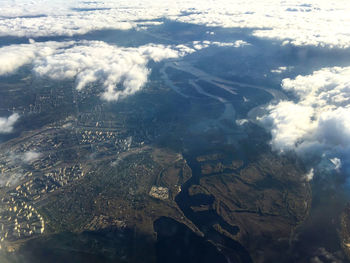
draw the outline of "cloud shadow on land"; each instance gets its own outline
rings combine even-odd
[[[154,246],[153,237],[146,234],[138,233],[135,229],[125,228],[108,227],[97,231],[85,231],[81,233],[63,232],[58,234],[48,235],[29,240],[16,252],[5,254],[1,262],[8,263],[37,263],[41,262],[60,263],[92,263],[139,262],[151,263],[155,261]]]

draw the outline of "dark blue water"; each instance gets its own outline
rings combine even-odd
[[[212,209],[205,211],[196,212],[191,209],[191,206],[203,204],[202,205],[210,204],[215,200],[209,196],[203,197],[197,195],[193,196],[190,196],[188,191],[191,186],[195,184],[199,184],[199,179],[201,175],[199,165],[193,157],[189,155],[186,159],[192,170],[192,177],[182,186],[182,190],[176,197],[176,202],[187,218],[193,222],[202,232],[204,235],[204,239],[211,241],[221,248],[221,253],[226,257],[228,262],[253,262],[248,252],[239,242],[235,241],[220,233],[212,225],[219,224],[224,229],[232,235],[236,235],[239,231],[239,226],[233,226],[224,221],[220,215],[218,215],[214,209]],[[192,245],[196,247],[196,244]],[[216,262],[215,260],[210,262]]]

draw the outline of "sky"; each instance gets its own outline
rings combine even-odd
[[[308,0],[281,1],[273,0],[256,1],[248,0],[207,0],[203,1],[177,0],[172,1],[150,0],[88,1],[50,0],[0,0],[0,37],[16,37],[28,39],[28,44],[4,45],[0,47],[0,76],[7,76],[15,73],[21,66],[32,65],[33,74],[58,80],[65,79],[74,79],[78,90],[82,90],[91,83],[100,83],[104,89],[101,99],[109,101],[115,101],[132,95],[143,88],[151,70],[148,66],[149,61],[159,62],[166,59],[179,58],[211,45],[236,47],[246,43],[197,42],[180,45],[162,45],[151,43],[137,47],[122,47],[99,41],[42,41],[39,37],[71,37],[106,29],[129,30],[147,30],[147,27],[163,24],[164,19],[216,28],[247,28],[253,37],[280,41],[280,45],[309,46],[325,49],[350,49],[350,6],[348,0]],[[350,67],[327,67],[308,74],[282,80],[281,89],[294,98],[266,105],[266,114],[259,118],[260,123],[272,134],[271,147],[278,152],[294,151],[304,158],[309,158],[322,152],[322,157],[329,160],[337,170],[347,166],[346,162],[350,154]],[[16,112],[9,116],[0,116],[0,133],[9,133],[13,131],[13,126],[20,117]],[[285,71],[286,67],[279,67],[274,73]]]

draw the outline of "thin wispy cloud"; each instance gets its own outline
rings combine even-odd
[[[23,162],[27,163],[31,163],[37,160],[41,157],[41,154],[39,152],[35,151],[28,151],[22,154],[24,155],[21,155],[21,158]]]

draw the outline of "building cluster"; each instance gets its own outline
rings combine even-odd
[[[159,186],[154,186],[156,185],[152,186],[150,191],[149,194],[151,196],[157,199],[164,200],[170,199],[169,198],[169,189],[165,187]]]
[[[21,195],[26,197],[30,200],[35,201],[41,198],[44,194],[50,193],[63,186],[74,181],[83,177],[84,175],[81,164],[74,164],[76,165],[65,167],[59,168],[46,173],[41,177],[37,177],[27,182],[20,187],[18,191]]]
[[[113,131],[102,131],[98,129],[85,129],[78,133],[77,136],[80,145],[90,145],[92,153],[103,155],[102,156],[114,155],[119,154],[128,150],[132,147],[141,145],[139,144],[135,144],[132,136],[128,136],[122,135],[117,132]]]
[[[58,188],[81,178],[85,175],[84,174],[81,164],[75,164],[75,165],[67,167],[60,168],[49,172],[45,174],[44,178],[45,184],[45,188],[47,192],[51,192]]]
[[[14,241],[23,238],[27,238],[44,232],[45,226],[44,220],[34,207],[34,204],[40,200],[46,195],[67,184],[84,176],[84,173],[81,164],[74,164],[76,165],[59,168],[46,173],[41,176],[28,176],[29,179],[8,191],[5,196],[1,198],[0,209],[0,248],[1,246],[1,242],[10,241]]]
[[[89,130],[85,130],[78,135],[78,139],[80,144],[90,144],[108,141],[115,141],[117,138],[117,134],[114,132],[109,131]]]
[[[41,113],[41,112],[46,110],[49,108],[55,108],[61,105],[65,102],[64,97],[64,92],[59,90],[55,90],[51,89],[51,92],[37,94],[34,104],[30,104],[29,107],[29,113]]]
[[[5,241],[15,241],[22,238],[26,238],[43,233],[45,229],[45,223],[43,218],[33,206],[17,197],[19,196],[10,195],[9,197],[5,197],[1,199],[0,226],[0,249]]]
[[[52,110],[63,105],[67,103],[66,96],[65,92],[64,87],[56,87],[52,89],[47,85],[44,85],[45,91],[37,94],[35,98],[30,105],[26,104],[16,106],[11,108],[13,112],[21,113],[21,115],[38,114]]]
[[[0,248],[6,246],[6,242],[12,242],[44,233],[45,229],[45,223],[43,218],[37,210],[44,203],[47,196],[60,188],[77,180],[84,176],[84,171],[81,164],[68,164],[75,158],[69,159],[70,154],[82,156],[90,149],[98,158],[100,154],[104,156],[109,155],[117,155],[135,146],[139,147],[145,143],[141,139],[135,141],[134,137],[140,135],[136,132],[131,132],[126,129],[125,117],[121,115],[110,119],[107,115],[113,113],[105,112],[102,106],[95,111],[79,113],[77,117],[70,120],[69,125],[64,126],[64,122],[56,122],[40,130],[27,135],[24,139],[13,144],[6,145],[6,150],[0,152]],[[52,109],[62,105],[65,93],[52,91],[37,96],[34,104],[29,105],[29,109],[23,109],[28,113],[36,113],[45,112],[46,107]],[[167,199],[169,195],[169,190],[157,189],[153,195],[157,198]]]

